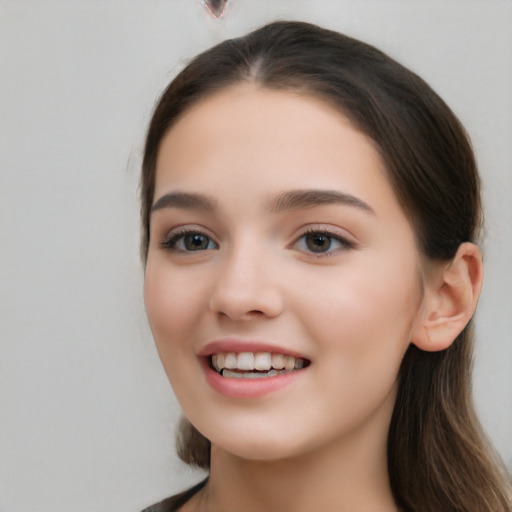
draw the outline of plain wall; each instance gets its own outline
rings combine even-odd
[[[0,511],[5,512],[74,512],[135,511],[196,481],[202,476],[179,464],[173,450],[173,429],[179,412],[156,353],[146,321],[142,298],[142,271],[138,256],[138,218],[137,185],[144,134],[156,97],[189,57],[225,38],[240,35],[273,19],[298,19],[315,22],[373,43],[424,77],[452,107],[470,132],[482,173],[487,224],[485,245],[486,282],[476,320],[478,341],[475,374],[475,398],[485,427],[508,464],[512,466],[512,268],[512,0],[232,0],[226,16],[221,22],[211,19],[199,0],[0,0],[0,453]]]

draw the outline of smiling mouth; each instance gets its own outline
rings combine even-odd
[[[209,366],[223,377],[228,378],[244,378],[248,379],[269,378],[297,371],[306,368],[310,365],[310,361],[306,359],[283,354],[272,354],[268,352],[242,352],[238,353],[232,352],[222,352],[209,356]]]

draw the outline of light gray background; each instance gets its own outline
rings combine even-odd
[[[0,508],[2,512],[136,511],[201,477],[178,463],[173,450],[173,428],[179,409],[169,388],[147,328],[142,299],[142,273],[138,258],[138,224],[137,185],[143,137],[156,96],[189,57],[226,37],[240,35],[270,20],[293,18],[319,23],[373,43],[422,75],[445,98],[466,125],[472,137],[483,177],[488,234],[485,244],[486,283],[477,319],[478,346],[475,376],[475,396],[485,426],[509,466],[512,461],[512,339],[512,149],[512,1],[499,0],[233,0],[223,22],[212,21],[198,0],[0,0],[0,318]]]

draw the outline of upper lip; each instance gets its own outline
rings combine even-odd
[[[261,352],[268,352],[272,354],[279,354],[288,355],[303,359],[308,359],[306,356],[292,349],[266,342],[251,340],[245,340],[233,338],[226,338],[212,341],[208,343],[199,350],[198,355],[202,357],[206,357],[220,353],[233,353],[250,352],[254,353]]]

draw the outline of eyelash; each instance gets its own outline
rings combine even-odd
[[[313,235],[319,237],[323,236],[329,239],[329,246],[326,251],[316,251],[304,249],[298,249],[318,257],[324,257],[336,255],[340,253],[355,248],[355,243],[335,232],[324,228],[320,229],[316,228],[311,228],[304,232],[291,246],[296,247],[303,239],[306,245],[306,237]],[[339,248],[331,249],[332,241],[338,242]]]
[[[290,247],[315,256],[316,257],[323,257],[335,255],[354,248],[355,243],[342,236],[328,229],[323,229],[311,228],[301,234]],[[167,250],[185,253],[201,252],[218,249],[218,244],[207,234],[198,229],[193,229],[185,228],[177,231],[172,232],[165,238],[161,244],[162,247]],[[324,237],[329,240],[329,245],[325,251],[315,251],[308,247],[298,247],[302,240],[307,245],[307,237],[313,235],[320,237]],[[199,248],[195,250],[185,247],[179,247],[180,243],[186,244],[186,238],[194,236],[204,237],[207,241],[207,246],[203,248]],[[333,241],[340,246],[332,250],[331,248]]]
[[[210,236],[198,229],[192,229],[186,228],[171,233],[163,240],[161,244],[163,248],[172,251],[188,253],[195,252],[201,252],[205,250],[217,249],[218,245]],[[185,243],[185,240],[187,236],[191,237],[195,235],[208,239],[208,246],[212,243],[216,246],[214,247],[207,247],[203,249],[191,250],[185,247],[181,248],[177,246],[181,242]]]

